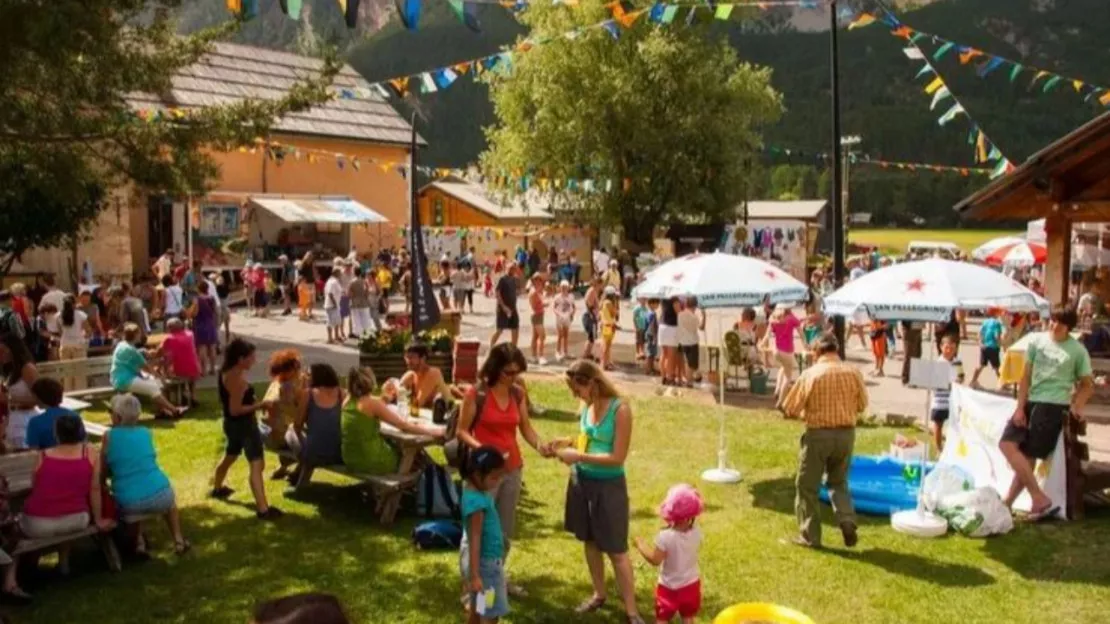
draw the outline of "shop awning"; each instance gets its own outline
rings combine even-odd
[[[340,196],[298,197],[251,196],[250,203],[269,212],[287,223],[328,223],[351,224],[384,223],[389,221],[385,217],[357,201],[348,197]]]

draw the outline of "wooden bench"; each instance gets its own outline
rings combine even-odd
[[[39,452],[35,451],[21,451],[0,455],[0,474],[7,479],[10,493],[13,497],[24,496],[30,492],[33,473],[37,464]]]
[[[334,465],[303,467],[299,469],[309,471],[302,477],[305,484],[309,483],[314,470],[324,470],[350,478],[368,484],[374,492],[375,506],[375,512],[382,524],[388,526],[393,522],[399,509],[402,495],[407,491],[415,487],[420,475],[420,471],[411,471],[382,475],[367,475],[358,473],[351,470],[344,465]],[[289,449],[276,452],[280,457],[290,461],[299,462],[299,458]]]
[[[1085,499],[1088,494],[1100,493],[1110,488],[1110,464],[1090,461],[1088,444],[1082,440],[1086,433],[1086,423],[1069,417],[1065,423],[1064,440],[1066,475],[1067,511],[1070,519],[1083,519],[1085,515]]]
[[[57,379],[76,378],[84,381],[85,389],[66,392],[67,396],[75,398],[98,398],[111,395],[115,392],[109,381],[109,376],[112,360],[111,356],[49,361],[36,364],[40,375]]]

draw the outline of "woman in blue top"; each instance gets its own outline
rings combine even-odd
[[[137,425],[141,411],[139,400],[132,394],[119,394],[113,397],[110,407],[113,427],[105,433],[101,447],[101,474],[111,482],[111,490],[125,523],[129,518],[156,514],[163,515],[174,540],[175,552],[180,555],[189,550],[191,544],[183,537],[174,491],[168,477],[158,466],[152,437],[149,429]],[[136,553],[145,554],[146,548],[139,521],[127,524],[129,531],[136,539]]]
[[[144,337],[138,325],[127,322],[123,328],[123,340],[116,345],[113,352],[109,376],[112,387],[118,392],[134,394],[149,397],[158,408],[160,417],[179,418],[187,408],[174,406],[162,393],[162,382],[150,373],[145,353],[136,346]]]
[[[626,613],[626,621],[635,624],[644,622],[637,612],[632,565],[628,556],[629,502],[624,466],[629,450],[632,427],[632,413],[629,405],[620,399],[616,389],[598,366],[591,361],[579,360],[570,366],[566,373],[568,386],[575,397],[581,400],[580,432],[576,440],[565,439],[549,443],[547,450],[559,449],[555,452],[563,462],[573,467],[567,489],[564,527],[584,543],[586,559],[594,591],[592,596],[576,609],[579,614],[597,611],[606,601],[603,554],[607,555],[612,563]]]

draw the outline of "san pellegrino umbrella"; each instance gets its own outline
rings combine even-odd
[[[653,269],[634,290],[634,297],[665,298],[676,296],[694,296],[702,308],[719,308],[757,305],[768,298],[773,303],[802,301],[807,295],[806,285],[776,266],[755,258],[719,252],[705,254],[692,254],[669,261]],[[719,442],[717,466],[702,472],[702,479],[716,483],[738,483],[741,478],[740,472],[728,466],[725,439],[724,409],[719,407]],[[718,380],[720,405],[724,405],[724,377]]]
[[[1000,248],[1027,242],[1028,238],[1021,236],[1004,236],[994,238],[983,243],[976,248],[971,253],[971,257],[976,260],[984,261],[986,257]],[[1045,242],[1035,240],[1032,242]]]
[[[981,251],[982,247],[975,250],[976,258],[991,266],[1013,266],[1022,267],[1045,263],[1047,256],[1047,246],[1043,243],[1021,240],[1014,241],[999,245],[990,250]]]
[[[850,316],[862,311],[874,319],[931,322],[946,322],[954,310],[999,308],[1010,311],[1048,313],[1049,302],[1007,276],[990,268],[969,263],[934,258],[897,264],[879,269],[850,282],[826,297],[824,303],[826,314]]]

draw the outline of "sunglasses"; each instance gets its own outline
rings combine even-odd
[[[521,369],[502,369],[502,375],[506,377],[513,377],[517,376],[521,374]]]

